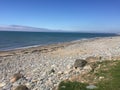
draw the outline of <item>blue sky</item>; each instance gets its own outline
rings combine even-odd
[[[60,29],[70,31],[80,31],[85,32],[89,31],[102,32],[120,32],[120,0],[0,0],[0,25],[20,25],[36,27],[43,28],[54,29],[58,30]]]

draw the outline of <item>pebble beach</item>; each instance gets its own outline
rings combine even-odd
[[[96,61],[99,60],[101,61],[106,60],[115,60],[120,59],[120,36],[114,36],[116,37],[111,37],[97,38],[93,39],[79,40],[75,41],[49,45],[43,46],[34,47],[21,49],[6,51],[0,51],[0,90],[15,90],[16,87],[20,85],[25,85],[31,90],[57,90],[57,88],[60,82],[64,80],[71,79],[71,78],[73,75],[77,74],[81,74],[81,72],[85,72],[91,68],[87,66],[85,67],[80,71],[79,71],[76,73],[76,70],[74,68],[74,63],[76,59],[82,59],[84,60],[89,57],[96,57]],[[21,75],[19,79],[17,80],[13,80],[13,78],[12,78],[16,73],[20,73]]]

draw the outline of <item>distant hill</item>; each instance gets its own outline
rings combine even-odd
[[[0,26],[0,31],[30,31],[43,32],[53,32],[54,30],[47,29],[43,28],[38,28],[26,26],[16,25],[8,25],[4,26]]]
[[[116,32],[112,32],[104,31],[105,32],[101,31],[96,31],[98,30],[94,31],[96,30],[89,30],[91,31],[87,30],[89,31],[84,30],[86,31],[80,30],[63,30],[59,29],[57,30],[53,29],[41,28],[32,27],[28,26],[16,25],[3,25],[5,26],[1,25],[0,26],[0,31],[21,31],[34,32],[69,32],[82,33],[113,33],[119,35],[120,35],[120,33],[118,31],[114,30]]]

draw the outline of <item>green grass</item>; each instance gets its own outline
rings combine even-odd
[[[101,81],[97,80],[97,83],[93,85],[97,86],[97,89],[91,89],[93,90],[120,90],[120,61],[103,61],[105,62],[97,63],[96,66],[97,68],[97,65],[101,65],[101,67],[95,72],[93,71],[89,73],[90,75],[91,76],[95,75],[94,76],[94,77],[90,78],[92,77],[86,77],[89,78],[87,79],[94,80],[95,77],[96,77],[98,80],[100,76],[104,76],[104,79],[100,80]],[[77,82],[73,81],[75,82],[66,81],[62,81],[59,85],[59,86],[58,90],[91,90],[89,89],[87,89],[86,86],[90,84],[88,83],[83,83]],[[91,82],[93,82],[92,80]],[[115,63],[117,64],[114,64]]]
[[[72,82],[68,81],[66,82],[62,81],[59,86],[59,90],[88,90],[90,89],[86,89],[86,87],[88,84],[76,82]]]
[[[112,78],[108,78],[110,79],[107,81],[102,81],[97,84],[97,86],[100,88],[96,90],[120,90],[120,61],[118,61],[117,65],[116,65],[112,67],[108,67],[108,68],[112,68],[108,71],[107,70],[106,76],[109,75],[107,76]]]

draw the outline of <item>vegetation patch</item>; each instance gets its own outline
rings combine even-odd
[[[78,81],[62,81],[59,85],[58,90],[120,90],[120,61],[118,60],[114,61],[107,61],[99,62],[91,63],[91,67],[94,69],[90,71],[92,72],[87,73],[83,75],[78,76],[78,78],[80,77],[82,78]],[[97,88],[91,89],[85,88],[88,87],[90,84],[91,86],[91,84],[96,86]]]

